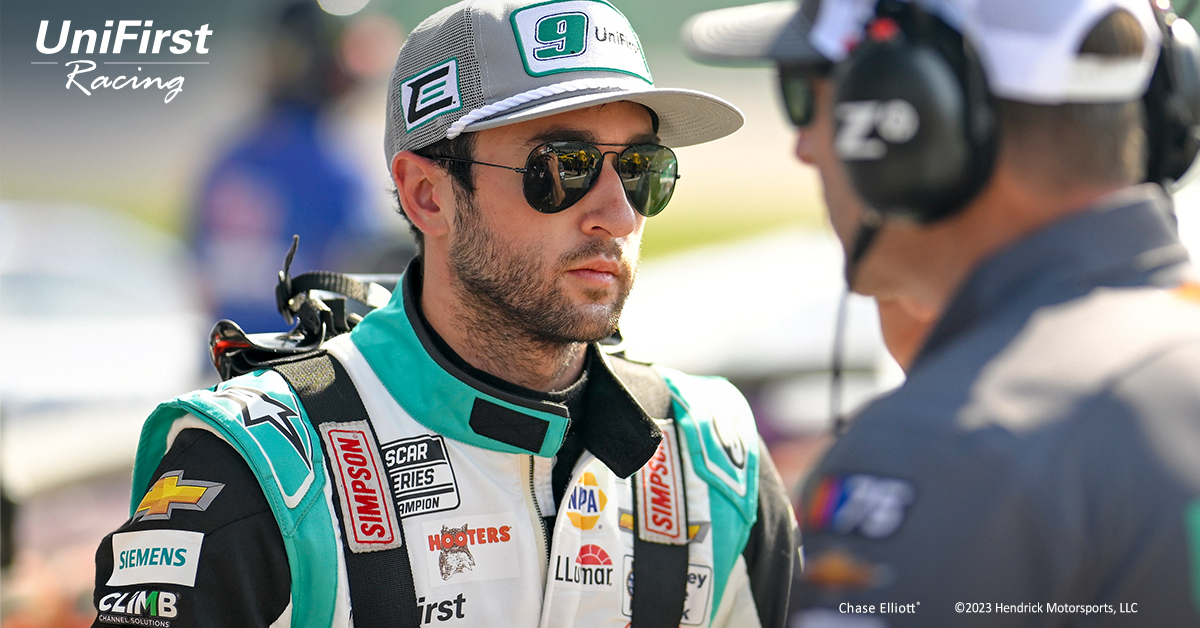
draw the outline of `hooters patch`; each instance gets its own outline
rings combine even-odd
[[[402,547],[403,543],[396,514],[391,504],[386,478],[368,421],[322,424],[320,428],[340,499],[345,540],[354,553],[385,550]]]
[[[660,422],[663,438],[655,454],[638,472],[637,490],[638,524],[639,537],[646,541],[668,544],[686,544],[688,540],[682,469],[677,438],[673,422]]]

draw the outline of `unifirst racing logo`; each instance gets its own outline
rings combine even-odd
[[[101,598],[97,607],[99,611],[98,623],[169,628],[171,624],[170,618],[177,617],[177,594],[173,592],[150,590],[127,592],[113,592]]]
[[[154,20],[105,20],[103,29],[97,28],[95,23],[84,25],[93,27],[71,29],[72,20],[63,20],[55,35],[55,30],[48,20],[40,20],[36,43],[36,50],[47,57],[61,53],[70,55],[63,65],[70,68],[65,86],[68,91],[73,87],[90,97],[95,90],[150,89],[167,90],[163,103],[170,103],[182,90],[185,79],[182,75],[166,81],[159,77],[142,77],[131,75],[79,77],[97,70],[97,62],[77,57],[83,55],[125,55],[119,58],[133,58],[129,55],[139,55],[138,61],[102,61],[104,65],[116,64],[135,67],[141,65],[208,64],[208,61],[163,61],[159,54],[184,55],[195,49],[195,54],[204,55],[209,54],[206,38],[215,34],[206,23],[195,30],[154,28]],[[58,65],[57,59],[31,62],[36,65]],[[152,55],[153,61],[141,61],[141,55]],[[130,42],[130,48],[124,48],[125,42]]]
[[[610,556],[601,546],[594,544],[586,544],[581,547],[574,559],[573,564],[569,556],[557,555],[555,562],[555,573],[554,577],[556,581],[577,583],[584,586],[611,586],[613,582],[613,564]]]
[[[467,600],[464,594],[460,593],[455,598],[440,601],[426,602],[426,597],[419,597],[417,601],[419,619],[421,624],[429,624],[435,621],[442,622],[452,619],[462,619],[466,617],[463,608]]]
[[[586,472],[573,488],[568,497],[565,511],[572,525],[582,530],[589,530],[595,527],[607,502],[607,496],[599,487],[594,474],[590,472]]]

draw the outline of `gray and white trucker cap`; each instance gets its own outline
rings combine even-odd
[[[620,11],[604,0],[553,0],[546,2],[511,0],[463,0],[436,13],[417,26],[402,47],[390,81],[384,152],[390,161],[398,151],[420,149],[442,139],[609,102],[630,101],[645,105],[657,115],[659,140],[667,146],[680,147],[709,141],[732,133],[743,124],[743,115],[734,105],[714,96],[694,90],[655,88],[638,36]]]
[[[1127,101],[1141,96],[1147,89],[1157,60],[1162,36],[1149,0],[912,0],[965,35],[978,52],[991,91],[999,97],[1038,104],[1048,104]],[[775,2],[711,11],[691,17],[682,30],[685,47],[691,55],[708,62],[741,62],[762,59],[783,63],[839,63],[861,39],[866,24],[874,16],[877,0],[803,0],[799,2]],[[1138,59],[1114,59],[1078,53],[1083,40],[1097,23],[1118,9],[1127,11],[1139,20],[1145,34],[1143,54]]]

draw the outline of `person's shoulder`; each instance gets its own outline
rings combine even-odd
[[[723,377],[690,375],[667,367],[654,366],[669,386],[675,405],[675,419],[692,461],[692,470],[718,493],[737,507],[748,520],[752,520],[757,501],[760,459],[766,453],[760,450],[760,441],[751,408],[739,390]]]
[[[279,373],[270,369],[242,375],[208,388],[189,392],[159,405],[144,424],[134,471],[135,485],[149,485],[150,475],[178,435],[184,430],[197,429],[213,433],[232,447],[246,462],[256,476],[277,513],[295,513],[297,519],[310,501],[321,498],[322,454],[318,438],[297,395]],[[280,524],[289,523],[284,516]]]

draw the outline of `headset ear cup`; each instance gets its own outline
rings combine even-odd
[[[867,204],[887,215],[904,216],[921,223],[933,222],[960,210],[977,194],[990,177],[994,153],[994,120],[984,85],[965,85],[962,77],[941,52],[928,45],[906,43],[902,40],[864,44],[836,76],[834,115],[836,126],[835,147],[856,190]],[[984,116],[975,110],[986,106]]]
[[[1200,150],[1200,37],[1186,20],[1176,18],[1170,26],[1160,18],[1163,34],[1162,49],[1148,89],[1143,99],[1146,115],[1147,149],[1146,181],[1167,184],[1177,181],[1189,170]]]

